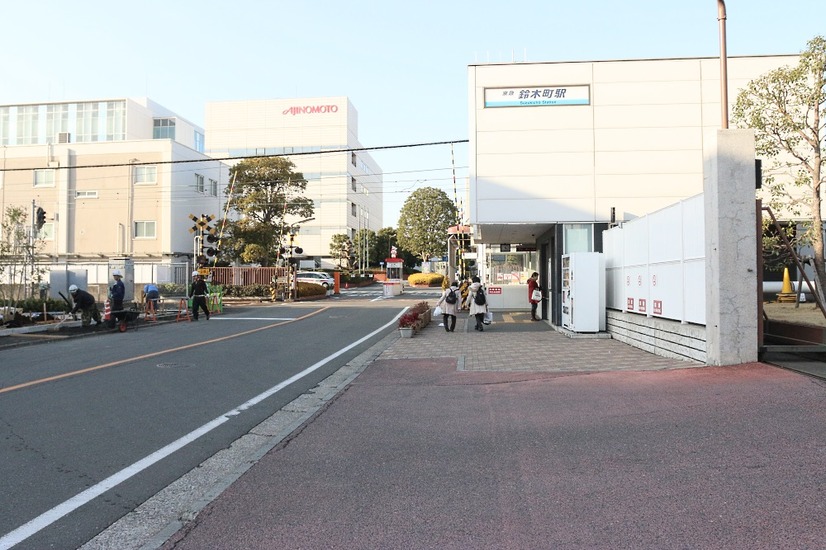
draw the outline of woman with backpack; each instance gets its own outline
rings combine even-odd
[[[484,331],[483,324],[485,314],[487,311],[487,301],[484,289],[478,276],[473,276],[471,284],[468,289],[469,290],[466,303],[469,308],[469,314],[475,316],[476,322],[475,330]]]
[[[443,316],[443,324],[447,332],[454,332],[459,306],[461,299],[457,281],[454,281],[444,292],[436,304],[436,306],[442,308]]]

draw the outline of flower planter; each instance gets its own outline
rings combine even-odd
[[[403,338],[412,338],[413,336],[414,331],[413,327],[400,327],[399,330],[400,336]]]

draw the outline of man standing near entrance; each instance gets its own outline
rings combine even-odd
[[[541,288],[538,282],[539,272],[533,272],[527,283],[529,301],[531,305],[531,317],[532,321],[539,321],[541,320],[537,315],[537,308],[538,304],[541,300]]]

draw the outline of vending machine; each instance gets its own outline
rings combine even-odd
[[[582,252],[562,255],[561,318],[563,327],[575,332],[599,332],[606,330],[606,315],[605,262],[603,253],[589,252]]]

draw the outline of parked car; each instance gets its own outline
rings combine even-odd
[[[299,271],[296,275],[296,280],[299,282],[313,283],[321,285],[326,289],[333,288],[335,280],[332,276],[325,272]]]

